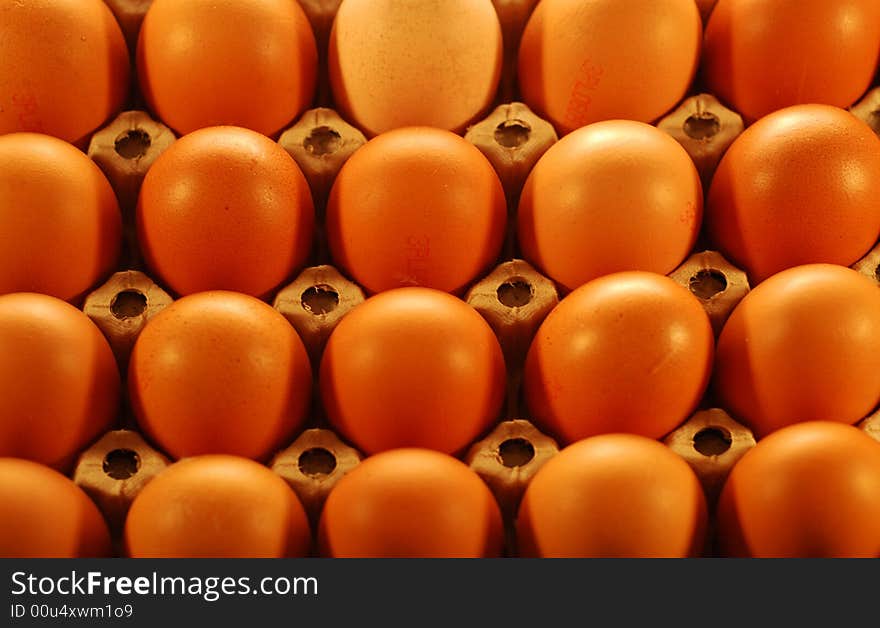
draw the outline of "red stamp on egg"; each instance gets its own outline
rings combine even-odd
[[[418,277],[424,273],[429,269],[429,261],[431,252],[430,245],[430,239],[428,235],[414,236],[407,236],[405,251],[405,274],[413,284],[418,285]]]
[[[17,119],[19,128],[24,131],[43,132],[43,125],[39,113],[39,105],[34,94],[30,92],[20,92],[13,95],[11,99],[11,103]]]
[[[579,127],[585,122],[589,114],[593,101],[594,92],[599,89],[604,72],[602,66],[596,65],[588,58],[582,64],[571,92],[564,117],[565,122],[572,127]]]

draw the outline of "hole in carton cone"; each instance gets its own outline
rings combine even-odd
[[[501,443],[498,449],[502,464],[506,467],[512,468],[527,465],[534,457],[535,453],[534,446],[527,440],[523,438],[512,438]]]
[[[716,115],[709,112],[694,113],[686,119],[683,125],[683,129],[686,135],[692,139],[697,140],[705,140],[710,139],[719,133],[721,127],[720,120]]]
[[[323,448],[311,448],[301,453],[298,459],[298,466],[301,472],[306,475],[313,476],[327,475],[333,472],[336,467],[337,463],[335,456],[329,451]]]
[[[144,156],[147,152],[151,145],[151,139],[148,133],[140,129],[133,129],[125,132],[116,138],[115,143],[115,152],[125,159],[136,159]]]
[[[497,143],[506,148],[518,148],[529,141],[531,129],[525,122],[514,119],[510,120],[506,120],[498,125],[495,130],[494,136]]]
[[[690,291],[696,296],[701,299],[709,299],[727,289],[727,280],[724,274],[720,271],[713,269],[705,269],[698,272],[690,278],[689,283]]]
[[[124,319],[137,317],[143,314],[147,307],[147,301],[146,296],[139,291],[135,290],[124,290],[115,295],[110,305],[110,310],[114,317],[121,320]]]
[[[532,300],[532,287],[526,280],[519,278],[514,278],[500,285],[497,290],[497,299],[504,305],[510,308],[526,306]]]
[[[721,427],[706,427],[695,434],[693,438],[693,444],[696,451],[705,456],[715,456],[723,454],[730,449],[732,443],[732,439],[729,431]]]
[[[303,142],[304,146],[309,153],[318,156],[331,154],[337,151],[341,142],[341,135],[333,129],[327,126],[320,126],[313,129]]]
[[[102,467],[105,474],[114,479],[123,480],[130,478],[137,473],[140,467],[141,463],[139,456],[135,451],[127,449],[115,449],[106,454]]]
[[[307,311],[315,315],[323,315],[332,312],[338,306],[339,300],[338,292],[330,286],[322,284],[310,287],[301,296],[301,305]]]

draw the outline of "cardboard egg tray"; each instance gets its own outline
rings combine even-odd
[[[531,423],[521,393],[522,367],[531,341],[541,323],[566,291],[521,259],[512,226],[494,268],[459,295],[487,320],[500,341],[508,367],[508,389],[503,415],[494,427],[459,455],[484,480],[499,501],[507,529],[507,555],[517,555],[513,521],[525,488],[543,464],[560,450],[556,441]],[[318,364],[328,337],[339,321],[369,295],[333,265],[320,221],[335,177],[348,158],[367,141],[367,136],[337,112],[327,80],[325,52],[334,13],[342,0],[299,0],[311,22],[321,53],[321,73],[313,105],[275,138],[296,161],[308,181],[319,220],[309,262],[292,279],[266,299],[299,332],[314,367]],[[174,293],[151,277],[138,249],[134,217],[140,185],[151,164],[175,141],[175,133],[148,110],[134,74],[126,109],[93,134],[84,148],[112,184],[123,213],[124,247],[117,271],[78,304],[106,336],[124,376],[135,339],[148,322],[174,300]],[[509,216],[515,216],[519,194],[532,167],[559,137],[553,126],[520,101],[515,73],[515,45],[536,0],[494,0],[506,38],[505,63],[496,99],[481,119],[469,124],[462,134],[492,162],[507,195]],[[128,400],[124,400],[118,425],[87,448],[68,472],[96,503],[110,526],[117,555],[124,555],[121,536],[128,508],[139,491],[172,461],[139,434]],[[333,431],[315,393],[306,429],[268,460],[268,466],[286,480],[301,499],[314,530],[324,502],[335,483],[364,457]],[[751,431],[717,406],[710,390],[693,416],[664,439],[664,443],[686,460],[699,477],[711,507],[732,467],[756,443]],[[742,118],[705,91],[698,76],[683,102],[655,124],[676,139],[693,159],[705,188],[726,149],[745,128]],[[709,247],[707,238],[701,235],[691,255],[669,277],[690,290],[708,312],[716,337],[733,308],[750,291],[747,275]],[[151,0],[105,0],[119,22],[131,51],[136,47],[138,29]],[[879,130],[880,92],[872,92],[852,110]],[[877,281],[880,249],[875,249],[853,267]],[[862,426],[880,441],[880,421],[870,416]],[[704,19],[716,2],[697,0]],[[710,536],[702,555],[717,555]]]

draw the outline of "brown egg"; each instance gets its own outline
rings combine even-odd
[[[693,248],[702,220],[702,190],[698,172],[686,151],[672,137],[647,124],[629,121],[608,121],[590,125],[572,132],[549,149],[534,167],[525,184],[518,211],[518,236],[524,257],[556,281],[571,290],[599,276],[619,271],[642,270],[666,274],[675,269]]]
[[[317,49],[308,19],[297,2],[289,0],[263,0],[256,2],[237,0],[154,0],[143,21],[137,48],[137,61],[140,86],[151,108],[168,125],[181,135],[208,126],[232,125],[245,127],[269,135],[277,133],[308,107],[314,94],[317,68]]]
[[[476,473],[454,458],[437,452],[420,449],[397,449],[372,456],[344,476],[329,495],[321,517],[320,536],[323,554],[334,557],[361,558],[467,558],[496,557],[501,554],[503,539],[501,517],[495,498]]]
[[[685,288],[663,276],[645,272],[627,272],[608,275],[588,283],[569,294],[545,319],[531,345],[525,365],[524,388],[526,401],[534,420],[566,444],[601,433],[624,432],[659,438],[684,421],[696,407],[708,383],[713,355],[713,332],[707,315],[698,300]]]
[[[517,518],[517,537],[520,555],[531,557],[686,557],[698,554],[702,549],[707,517],[706,503],[700,483],[686,462],[662,444],[644,437],[625,434],[607,434],[580,441],[562,450],[540,469],[526,490]]]
[[[541,0],[525,28],[519,52],[519,79],[523,98],[530,107],[553,123],[561,135],[593,122],[612,119],[628,119],[646,122],[654,121],[671,109],[683,98],[697,70],[702,30],[699,12],[694,0],[602,0]]]
[[[181,295],[213,289],[231,290],[264,297],[287,279],[303,264],[309,251],[313,231],[314,211],[308,184],[296,163],[283,148],[263,135],[240,127],[211,127],[194,132],[178,140],[158,158],[145,177],[138,202],[137,217],[138,238],[147,264],[164,283]]]
[[[184,297],[163,310],[148,323],[136,341],[128,370],[128,383],[132,406],[140,427],[163,450],[175,458],[212,453],[232,454],[263,460],[290,441],[303,423],[308,405],[312,381],[309,360],[300,338],[282,315],[266,304],[252,297],[232,292],[212,291]]]
[[[856,428],[836,423],[817,421],[788,426],[759,441],[735,466],[722,492],[718,508],[718,542],[726,555],[762,557],[880,557],[880,444]]]
[[[267,558],[302,557],[308,553],[311,533],[305,512],[296,495],[283,479],[258,463],[240,457],[221,455],[206,455],[183,460],[169,467],[150,482],[133,502],[125,523],[125,541],[128,555],[138,558]]]
[[[460,132],[490,106],[499,81],[502,61],[502,35],[497,15],[491,0],[346,0],[340,7],[334,22],[329,45],[329,66],[331,86],[336,103],[344,115],[369,136],[403,126],[431,126]]]
[[[750,292],[733,311],[718,340],[714,377],[714,385],[721,404],[737,418],[749,425],[759,437],[794,422],[820,420],[854,423],[870,413],[880,400],[880,293],[875,282],[851,269],[823,264],[796,267],[774,275]]]
[[[709,89],[748,119],[753,121],[778,109],[802,103],[818,103],[847,107],[852,104],[867,90],[873,79],[880,52],[880,5],[874,0],[797,0],[719,0],[706,27],[703,57],[703,73]]]
[[[706,218],[708,234],[726,256],[747,272],[754,285],[777,272],[796,265],[825,262],[848,266],[863,256],[880,236],[880,141],[866,124],[845,110],[823,105],[801,105],[778,111],[758,121],[736,139],[719,164],[707,197]]]
[[[112,425],[118,409],[120,382],[115,360],[106,339],[86,315],[63,301],[49,296],[29,293],[16,293],[0,296],[0,456],[18,457],[61,468],[71,464],[75,455]]]
[[[110,555],[110,538],[106,524],[94,503],[73,482],[56,471],[37,463],[15,458],[0,458],[0,558],[71,558],[102,557]]]
[[[122,33],[112,13],[101,0],[0,0],[0,135],[20,131],[44,133],[78,144],[122,107],[128,91],[130,68],[128,52]]]
[[[121,214],[112,188],[100,169],[84,154],[68,143],[46,135],[27,133],[0,134],[0,268],[0,294],[15,292],[38,292],[73,301],[81,297],[111,272],[119,254],[121,243]]]
[[[477,312],[462,301],[442,292],[421,288],[402,288],[377,295],[358,306],[342,320],[331,334],[321,363],[320,386],[324,407],[332,424],[361,450],[368,454],[399,447],[422,447],[449,453],[460,452],[500,417],[505,385],[505,365],[502,351],[491,328]]]
[[[506,212],[504,192],[496,173],[484,155],[473,145],[451,132],[423,127],[410,127],[386,133],[367,143],[348,160],[338,176],[331,192],[327,210],[327,232],[333,260],[370,292],[415,285],[457,293],[494,262],[500,251],[505,232]]]

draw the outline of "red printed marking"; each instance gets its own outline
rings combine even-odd
[[[16,117],[18,121],[19,128],[24,131],[43,132],[44,128],[39,113],[39,104],[32,93],[19,93],[13,95],[11,100],[12,106],[16,113]]]
[[[602,67],[593,64],[588,58],[581,67],[571,93],[564,117],[565,122],[569,125],[575,127],[581,126],[587,119],[593,102],[594,92],[599,88],[604,71]]]
[[[429,269],[430,249],[430,238],[426,235],[420,236],[408,236],[406,242],[406,265],[405,272],[407,276],[413,283],[418,284],[418,277]]]
[[[696,218],[696,208],[694,202],[688,201],[685,205],[684,209],[681,213],[679,217],[679,221],[683,224],[687,225],[695,222]]]

